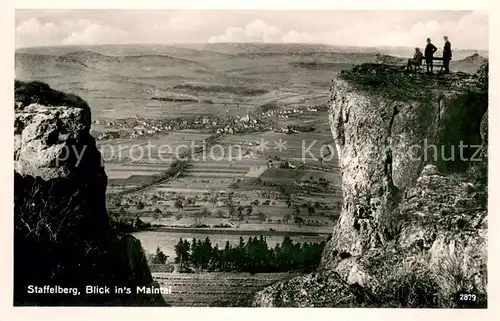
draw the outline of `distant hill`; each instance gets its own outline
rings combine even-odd
[[[232,55],[211,51],[207,49],[199,49],[200,45],[192,47],[188,45],[184,46],[153,44],[111,44],[107,45],[66,46],[38,47],[20,48],[16,50],[16,53],[39,54],[57,56],[64,55],[80,51],[90,51],[110,56],[137,56],[148,55],[169,56],[173,58],[186,59],[193,61],[202,61],[205,59],[224,58]]]
[[[93,62],[95,63],[100,62],[113,63],[120,62],[126,59],[150,58],[162,59],[172,61],[196,63],[196,61],[184,58],[174,57],[174,56],[161,53],[151,52],[142,52],[130,53],[126,52],[121,54],[106,54],[91,50],[81,50],[66,52],[66,49],[61,49],[56,53],[56,49],[42,48],[38,51],[33,48],[26,48],[28,49],[18,50],[15,54],[16,60],[20,62],[24,62],[28,60],[40,60],[50,61],[54,59],[61,62],[69,62],[82,63]]]
[[[200,62],[188,59],[176,57],[164,54],[158,54],[152,53],[150,54],[140,54],[121,56],[121,60],[126,63],[133,63],[137,61],[144,61],[161,63],[165,64],[186,65],[203,65]]]
[[[17,79],[31,80],[55,77],[62,74],[70,75],[71,74],[78,74],[86,71],[88,68],[87,64],[70,57],[66,59],[61,59],[57,56],[47,54],[21,53],[17,52],[15,55],[15,74]]]
[[[102,62],[111,63],[120,62],[120,57],[104,55],[93,51],[87,50],[83,51],[78,51],[58,56],[56,59],[57,61],[68,62],[72,62],[81,64],[85,65],[88,63],[97,63]]]
[[[482,56],[477,53],[474,53],[474,54],[463,59],[457,62],[461,62],[469,64],[477,64],[481,65],[489,61],[488,60],[488,59]]]
[[[42,54],[22,53],[16,53],[15,56],[15,62],[16,66],[19,65],[24,65],[28,66],[33,65],[38,65],[50,63],[54,63],[56,58],[55,56]]]
[[[452,69],[454,69],[469,73],[474,73],[484,64],[488,62],[488,59],[484,57],[477,53],[475,53],[471,55],[464,58],[465,59],[458,60],[454,62],[452,60],[452,66],[451,64]]]
[[[244,43],[238,44],[219,43],[215,44],[183,44],[177,45],[133,44],[47,47],[17,49],[15,56],[15,74],[17,79],[28,81],[35,80],[46,82],[55,89],[80,95],[85,99],[93,99],[93,108],[106,113],[114,108],[129,109],[138,107],[153,110],[148,107],[162,105],[157,102],[151,102],[150,91],[171,89],[176,92],[181,92],[196,96],[220,95],[223,99],[248,98],[264,94],[262,99],[273,98],[271,91],[289,91],[291,86],[310,86],[310,91],[327,89],[332,76],[357,64],[370,63],[380,63],[403,66],[410,55],[390,54],[376,48],[360,48],[310,44],[272,44]],[[483,56],[474,56],[474,51],[464,52],[454,50],[451,71],[473,73],[482,65]],[[258,101],[259,106],[267,101]],[[140,98],[148,101],[139,102]],[[465,61],[459,60],[468,57]]]
[[[391,65],[395,64],[399,65],[404,64],[406,59],[405,58],[397,57],[391,55],[381,54],[377,54],[376,59],[376,63],[379,63]]]
[[[64,51],[47,53],[47,50],[42,50],[43,53],[25,52],[15,52],[15,68],[16,76],[25,79],[42,79],[47,77],[51,78],[58,75],[81,75],[81,73],[87,73],[87,78],[93,74],[98,75],[105,73],[110,76],[115,75],[120,75],[124,72],[130,75],[142,77],[141,69],[153,70],[160,68],[179,67],[186,70],[192,67],[203,67],[203,63],[188,59],[176,57],[164,54],[148,53],[142,53],[126,55],[110,55],[90,50],[81,50],[69,52]]]

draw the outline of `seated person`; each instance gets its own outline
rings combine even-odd
[[[415,53],[412,59],[408,59],[406,70],[412,70],[412,66],[420,66],[422,63],[423,58],[423,54],[422,53],[418,47],[415,48]]]

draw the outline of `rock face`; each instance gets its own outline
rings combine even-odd
[[[308,294],[307,305],[324,304],[324,299],[317,299],[321,291],[331,292],[329,307],[345,306],[342,290],[338,293],[327,290],[345,283],[362,287],[369,295],[358,296],[350,304],[358,306],[440,307],[457,306],[456,293],[477,293],[483,307],[486,303],[487,222],[486,191],[487,158],[480,158],[480,149],[487,149],[487,95],[462,88],[468,79],[427,78],[423,84],[421,75],[408,75],[381,65],[366,65],[357,67],[333,80],[330,89],[330,123],[342,172],[343,206],[339,220],[326,247],[317,273],[308,277],[315,282],[289,281],[258,292],[253,304],[257,306],[298,306],[298,301],[282,299],[300,294],[304,283]],[[319,282],[325,275],[329,275],[327,282]]]
[[[333,82],[331,89],[330,121],[342,172],[344,206],[338,226],[335,230],[330,244],[338,251],[359,255],[366,249],[379,246],[392,238],[388,219],[393,220],[398,206],[407,196],[408,191],[416,184],[419,175],[427,175],[429,170],[450,172],[465,168],[477,149],[468,145],[481,145],[481,140],[479,126],[485,110],[485,105],[459,105],[446,89],[417,100],[391,99],[365,91],[346,80],[338,79]],[[324,256],[323,268],[333,261]],[[429,167],[422,172],[426,164],[434,164],[436,167]],[[461,141],[463,146],[461,156],[459,151]]]
[[[105,195],[107,180],[100,154],[90,133],[90,109],[78,99],[36,84],[16,82],[16,95],[14,141],[14,229],[14,305],[151,305],[164,303],[160,296],[137,297],[134,286],[154,284],[146,262],[146,258],[138,240],[130,236],[118,236],[111,230],[106,208]],[[77,287],[81,295],[41,293],[29,293],[29,285],[42,287],[46,286]],[[87,285],[109,286],[112,290],[110,295],[84,294]],[[131,295],[113,295],[115,286],[129,286],[133,290]],[[36,103],[42,101],[44,105]]]

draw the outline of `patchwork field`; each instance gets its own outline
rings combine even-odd
[[[122,188],[132,187],[141,183],[143,177],[162,173],[169,168],[173,161],[179,159],[181,154],[192,149],[192,146],[199,146],[211,134],[193,131],[179,131],[160,136],[130,140],[125,140],[103,141],[98,142],[98,146],[105,161],[105,167],[109,180],[110,189],[107,192],[114,192]]]
[[[201,307],[211,307],[216,306],[221,307],[238,306],[241,301],[246,299],[250,295],[277,281],[289,279],[297,274],[281,273],[261,273],[253,275],[246,273],[208,273],[190,274],[168,273],[153,273],[153,277],[162,287],[171,288],[172,293],[163,295],[166,302],[172,306]]]
[[[255,133],[247,135],[225,137],[224,143],[231,145],[236,145],[242,141],[250,142],[252,145],[249,146],[252,152],[264,159],[269,159],[287,160],[298,163],[303,162],[311,165],[320,166],[322,165],[320,158],[324,158],[324,164],[329,167],[335,167],[338,165],[335,153],[335,149],[330,132],[322,133],[314,132],[290,134],[274,132],[265,132],[263,133]]]
[[[324,120],[311,118],[318,129],[313,132],[288,134],[271,131],[244,135],[240,134],[226,135],[218,141],[215,147],[193,156],[178,177],[160,183],[137,194],[129,195],[124,199],[131,206],[126,210],[141,217],[142,222],[173,227],[186,227],[202,224],[209,226],[227,225],[229,230],[246,231],[267,231],[292,231],[300,233],[314,232],[328,234],[335,223],[341,206],[340,175],[335,157],[329,157],[333,146],[328,125]],[[121,171],[134,170],[133,175],[117,184],[123,186],[135,186],[141,184],[140,175],[154,174],[168,169],[171,163],[126,163],[109,169],[115,176]],[[276,190],[275,184],[303,184],[308,185],[323,180],[329,182],[329,187],[320,191],[295,194],[290,207]],[[160,241],[155,241],[155,237],[146,235],[159,232],[142,232],[137,235],[143,244],[154,244],[147,251],[154,251],[158,245],[165,253],[173,253],[173,247],[178,240],[177,236],[190,237],[197,234],[182,234],[174,233],[173,237],[157,236]],[[241,208],[242,218],[235,222],[226,203],[227,196],[231,191],[234,206]],[[179,132],[163,137],[163,141],[178,144],[185,143],[186,139]],[[283,169],[275,167],[285,160],[298,165],[303,162],[307,167],[300,170],[291,168]],[[178,197],[190,200],[191,204],[185,204],[180,208],[174,206]],[[237,241],[239,238],[222,234],[222,240]],[[302,216],[304,223],[299,225],[290,218]],[[285,141],[283,150],[270,145]],[[138,201],[145,205],[140,210],[133,204]],[[212,193],[217,194],[217,200],[214,204],[210,199]],[[304,147],[311,153],[302,160]],[[199,212],[206,208],[209,214],[200,217]],[[300,118],[289,120],[290,125],[299,122]],[[268,143],[269,148],[260,148],[263,141]],[[200,142],[204,137],[191,137]],[[324,145],[331,149],[327,153]],[[312,213],[308,207],[314,207]],[[154,213],[161,213],[157,218]],[[323,162],[318,158],[324,156]],[[114,178],[113,183],[120,182]],[[113,189],[118,191],[119,185]]]

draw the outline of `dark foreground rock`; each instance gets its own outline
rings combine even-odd
[[[90,133],[90,108],[79,98],[52,91],[46,85],[25,83],[16,81],[16,92],[14,145],[14,305],[164,305],[161,295],[136,295],[135,286],[154,285],[140,242],[131,236],[117,236],[111,228],[106,210],[105,195],[107,180],[100,154]],[[67,294],[30,293],[30,286],[79,288],[80,295]],[[111,294],[84,294],[87,286],[109,286]],[[130,294],[115,294],[115,287],[126,287],[132,290]]]
[[[464,75],[434,76],[406,74],[385,65],[365,64],[343,73],[332,82],[330,94],[330,123],[342,173],[343,206],[340,218],[325,249],[319,269],[315,274],[276,284],[255,294],[253,306],[327,306],[334,307],[357,306],[386,307],[486,307],[487,264],[487,92],[483,87],[484,76],[474,77]],[[460,301],[460,294],[475,294],[475,302]],[[353,294],[345,284],[354,285],[361,296]]]

